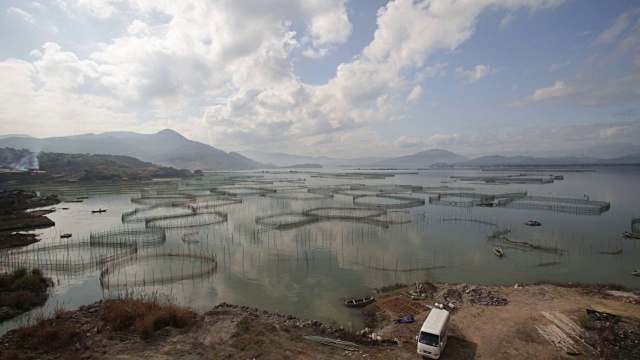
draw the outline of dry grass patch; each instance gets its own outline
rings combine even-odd
[[[65,317],[67,313],[59,307],[50,318],[40,313],[36,315],[35,322],[33,325],[23,327],[16,330],[16,342],[19,347],[36,349],[45,352],[51,352],[68,348],[70,346],[83,343],[84,336],[80,330]]]
[[[126,297],[122,299],[110,299],[105,301],[102,313],[102,317],[109,325],[113,330],[119,331],[131,329],[143,339],[150,339],[157,330],[170,326],[176,328],[183,328],[190,324],[196,317],[196,313],[189,309],[170,304],[166,305],[161,304],[156,298],[152,299],[147,299]]]

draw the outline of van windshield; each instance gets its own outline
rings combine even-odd
[[[425,332],[421,332],[420,334],[419,341],[420,343],[435,347],[439,346],[439,335],[437,335]]]

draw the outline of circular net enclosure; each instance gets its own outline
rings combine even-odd
[[[139,229],[122,229],[106,231],[92,232],[90,235],[90,244],[95,245],[133,244],[137,244],[141,246],[151,246],[160,245],[166,242],[166,233],[164,229],[160,228],[143,228]]]

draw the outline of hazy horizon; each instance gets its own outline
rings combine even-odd
[[[10,0],[0,4],[0,36],[4,45],[0,51],[0,117],[2,134],[23,134],[40,138],[120,131],[152,134],[169,127],[186,137],[228,152],[252,150],[334,158],[397,157],[431,149],[443,149],[472,158],[485,155],[550,154],[618,144],[640,145],[640,7],[636,1],[559,0],[395,1],[367,1],[329,0],[322,2],[279,0],[265,2],[193,0],[189,2],[130,0],[59,0],[26,2]]]

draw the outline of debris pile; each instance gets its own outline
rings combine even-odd
[[[435,300],[446,305],[451,309],[459,307],[464,303],[469,303],[474,305],[497,306],[504,306],[508,304],[509,300],[499,294],[481,286],[471,286],[463,283],[452,287],[443,287],[436,295]]]

